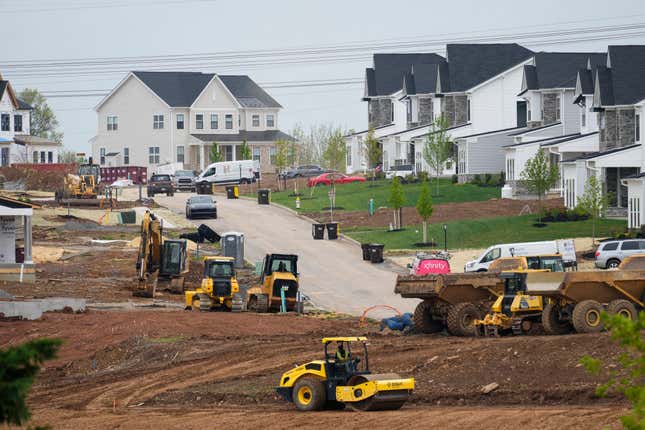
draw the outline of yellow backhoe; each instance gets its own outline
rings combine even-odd
[[[163,222],[151,212],[146,210],[141,226],[139,251],[137,255],[136,268],[141,287],[132,294],[136,296],[153,298],[156,290],[160,283],[165,284],[165,288],[174,293],[184,293],[184,276],[189,270],[189,260],[186,240],[163,240]]]
[[[63,180],[63,187],[55,193],[56,201],[61,204],[78,205],[100,205],[102,200],[98,199],[100,192],[100,166],[93,163],[91,157],[89,163],[79,165],[76,174],[66,174]]]

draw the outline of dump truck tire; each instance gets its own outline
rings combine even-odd
[[[294,403],[299,411],[315,411],[323,409],[326,403],[326,397],[325,388],[323,382],[319,380],[305,377],[298,380],[294,386],[292,395]]]
[[[455,336],[476,336],[476,327],[474,324],[474,320],[484,318],[482,313],[473,303],[458,303],[449,309],[446,319],[446,323],[449,333]]]
[[[607,308],[608,313],[612,315],[617,314],[623,316],[632,320],[633,321],[637,319],[637,311],[635,305],[631,302],[627,300],[623,299],[612,300],[608,305]]]
[[[575,305],[572,315],[572,323],[577,333],[591,333],[603,331],[604,326],[600,318],[601,314],[604,310],[603,306],[598,302],[594,300],[583,300]]]
[[[428,334],[439,332],[443,329],[443,324],[439,321],[433,319],[432,315],[433,303],[427,300],[425,300],[417,305],[414,312],[413,319],[414,327],[417,332]]]
[[[560,320],[559,315],[559,305],[552,303],[547,303],[544,308],[542,314],[542,324],[544,329],[547,334],[554,335],[559,335],[569,333],[571,330],[571,326],[569,322]]]

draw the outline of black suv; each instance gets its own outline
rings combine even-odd
[[[170,174],[153,174],[151,178],[149,179],[147,187],[147,197],[154,197],[155,194],[162,194],[164,193],[168,196],[174,196],[174,186]]]

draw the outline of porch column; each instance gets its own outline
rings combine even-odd
[[[33,264],[32,257],[32,216],[23,215],[23,223],[24,245],[24,263],[29,264]]]
[[[205,168],[205,163],[204,165],[205,158],[205,154],[204,150],[205,146],[204,147],[203,143],[200,143],[198,150],[200,154],[199,161],[200,165],[200,169],[202,172]]]
[[[237,156],[237,149],[239,145],[235,144],[234,144],[230,146],[232,146],[232,161],[237,161],[236,154]]]

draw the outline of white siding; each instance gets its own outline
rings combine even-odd
[[[581,121],[580,114],[580,109],[577,105],[573,103],[574,94],[574,90],[565,90],[561,95],[561,121],[564,126],[563,134],[579,133],[581,127],[580,123]]]

